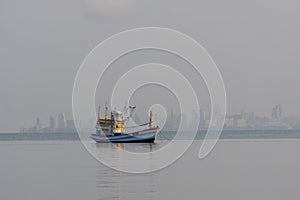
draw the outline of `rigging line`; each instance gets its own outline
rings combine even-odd
[[[140,125],[132,126],[126,126],[123,128],[133,128],[143,126],[149,125],[151,123],[149,122],[141,124]],[[152,123],[155,123],[155,121],[152,121]]]
[[[147,123],[141,124],[136,126],[132,126],[124,127],[125,128],[133,128],[143,126],[145,126],[149,124],[149,122]]]

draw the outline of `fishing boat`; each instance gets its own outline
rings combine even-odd
[[[113,110],[110,115],[110,119],[108,116],[108,106],[106,106],[105,112],[105,116],[100,116],[100,106],[98,109],[98,115],[96,125],[96,133],[91,135],[91,138],[98,143],[109,143],[107,142],[116,143],[154,143],[156,135],[159,129],[159,126],[153,126],[152,115],[152,109],[150,112],[150,117],[149,122],[138,125],[132,127],[126,126],[127,122],[131,117],[135,106],[124,107],[123,111]],[[128,129],[133,129],[138,128],[140,129],[129,132],[125,131]]]

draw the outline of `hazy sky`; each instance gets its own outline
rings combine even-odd
[[[218,1],[186,1],[168,0],[164,1],[148,0],[71,0],[49,1],[29,0],[25,1],[17,0],[0,0],[0,131],[11,131],[34,124],[36,116],[46,119],[51,115],[64,111],[69,118],[71,117],[71,98],[73,83],[76,73],[82,61],[92,48],[111,35],[127,29],[146,26],[157,26],[175,29],[185,33],[194,38],[206,48],[220,69],[226,86],[228,102],[228,113],[240,112],[243,108],[246,111],[253,111],[259,115],[270,115],[271,107],[275,104],[282,104],[284,115],[300,115],[299,99],[300,95],[299,85],[300,60],[299,62],[300,44],[299,36],[300,32],[300,2],[295,0],[280,1],[276,0],[264,0],[240,1],[236,0]]]

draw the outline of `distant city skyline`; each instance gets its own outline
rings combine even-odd
[[[241,112],[232,114],[227,114],[225,120],[224,125],[224,129],[233,129],[237,128],[252,129],[268,129],[272,128],[277,129],[281,129],[300,128],[300,117],[293,118],[293,117],[286,114],[282,115],[282,104],[275,104],[270,110],[269,116],[258,116],[253,112],[245,112],[243,109]],[[199,129],[207,129],[211,121],[210,119],[211,115],[210,111],[202,109],[197,110],[193,109],[190,114],[186,113],[176,113],[172,110],[168,111],[168,116],[166,120],[164,130],[177,130],[179,126],[179,122],[182,121],[182,125],[184,130],[189,130],[189,128],[192,124],[199,123]],[[38,116],[36,119],[36,124],[28,127],[19,128],[21,132],[72,132],[76,131],[75,126],[74,120],[71,118],[66,119],[66,116],[64,112],[62,112],[55,115],[50,116],[47,123],[46,120],[41,120]],[[94,130],[95,123],[96,119],[87,119],[83,120],[79,120],[80,128],[86,129],[92,131]],[[133,116],[133,118],[137,124],[142,123],[148,119],[141,119],[139,115],[136,112]],[[154,122],[162,119],[154,113]],[[195,121],[196,117],[199,117],[199,122]],[[212,126],[215,124],[212,122]]]

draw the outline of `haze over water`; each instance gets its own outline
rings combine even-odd
[[[300,1],[291,0],[281,1],[268,0],[252,1],[242,1],[230,0],[223,1],[135,0],[84,0],[74,1],[0,0],[0,196],[0,200],[108,200],[112,199],[123,200],[182,200],[300,200],[300,130],[300,108],[299,103],[300,45],[299,41],[300,29]],[[90,155],[81,143],[77,134],[65,123],[61,128],[56,118],[59,114],[61,121],[72,122],[72,98],[75,77],[83,61],[92,49],[101,42],[114,35],[126,30],[142,27],[159,27],[179,31],[200,43],[217,65],[225,86],[227,111],[226,127],[215,147],[205,159],[199,160],[197,155],[206,131],[200,131],[190,149],[183,156],[170,166],[158,171],[144,174],[133,174],[116,171],[100,163]],[[199,101],[199,110],[206,111],[208,121],[215,114],[210,107],[218,108],[213,103],[204,77],[192,70],[191,63],[170,52],[151,49],[130,52],[114,61],[98,83],[94,98],[95,104],[84,104],[83,111],[88,106],[101,106],[102,111],[116,82],[130,69],[141,64],[158,63],[167,65],[181,73],[191,83]],[[180,102],[168,87],[159,87],[155,85],[148,85],[137,88],[132,97],[132,105],[137,106],[137,113],[141,118],[140,123],[148,121],[149,106],[158,103],[166,107],[166,113],[185,114],[192,117],[194,107],[189,97],[187,112],[180,112]],[[117,166],[117,155],[121,157],[120,148],[135,152],[151,152],[160,148],[175,136],[171,131],[158,136],[157,144],[128,144],[118,145],[89,143],[96,151],[108,153]],[[181,84],[168,73],[155,73],[166,79]],[[105,53],[125,48],[119,42],[116,47],[104,49]],[[185,46],[178,41],[172,42],[168,36],[164,41],[172,45]],[[208,122],[204,117],[200,129],[207,129]],[[81,115],[78,120],[96,120],[96,115],[89,119]],[[140,160],[127,160],[139,168]],[[86,127],[94,133],[95,122]],[[186,124],[193,124],[189,117],[185,117]],[[124,41],[131,45],[137,40],[136,36],[133,41]],[[89,94],[77,95],[86,99]],[[96,55],[101,60],[106,56]],[[269,130],[274,128],[291,130]],[[151,39],[153,35],[141,38]],[[17,133],[21,127],[24,133]],[[122,104],[123,108],[123,98],[119,98]],[[129,80],[136,82],[135,77]]]
[[[262,138],[252,139],[221,139],[209,156],[202,160],[197,158],[201,140],[196,140],[188,151],[177,161],[169,167],[159,171],[146,174],[134,174],[124,173],[110,169],[97,161],[87,152],[78,140],[21,140],[0,141],[0,150],[1,163],[0,170],[0,199],[6,200],[11,199],[26,199],[30,200],[49,199],[93,199],[97,200],[104,199],[129,199],[133,200],[146,199],[228,199],[243,199],[247,200],[260,199],[280,200],[285,199],[298,199],[300,192],[299,176],[300,159],[297,155],[300,150],[300,139],[266,139]],[[120,147],[127,150],[144,152],[151,151],[161,147],[161,141],[151,146],[147,144],[125,144]],[[112,144],[100,144],[99,150],[112,154],[118,153],[119,148]],[[134,160],[130,162],[139,162]]]

